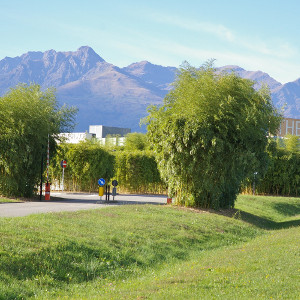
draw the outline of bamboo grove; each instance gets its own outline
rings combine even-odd
[[[29,197],[36,193],[41,177],[41,166],[45,171],[47,136],[50,141],[50,182],[59,186],[62,180],[61,160],[67,160],[67,165],[64,174],[64,190],[96,192],[98,188],[97,180],[103,176],[109,184],[114,178],[119,181],[118,192],[145,193],[163,193],[176,198],[177,204],[212,208],[233,207],[236,195],[241,192],[252,193],[254,184],[256,193],[277,195],[300,196],[300,152],[299,137],[288,136],[284,139],[275,139],[268,136],[267,132],[276,133],[280,120],[280,116],[271,104],[268,89],[254,91],[252,82],[240,78],[233,74],[216,74],[210,62],[199,70],[187,64],[183,66],[174,85],[174,89],[167,95],[161,108],[150,107],[148,116],[144,121],[147,125],[148,134],[134,133],[127,135],[125,146],[103,146],[96,140],[87,141],[76,144],[59,143],[59,133],[68,130],[72,130],[76,109],[67,107],[59,107],[53,90],[42,91],[39,85],[19,85],[0,98],[0,195]]]
[[[138,150],[133,148],[130,150],[126,150],[122,147],[107,148],[97,143],[87,141],[76,144],[62,144],[58,146],[57,154],[52,158],[50,172],[52,182],[61,181],[62,169],[59,162],[63,159],[66,159],[68,163],[65,173],[65,189],[71,191],[77,191],[96,192],[98,188],[97,180],[101,177],[105,178],[108,183],[115,178],[119,181],[118,192],[145,193],[168,193],[167,184],[161,179],[153,151],[148,149],[146,150]],[[278,146],[277,142],[271,140],[271,144],[267,153],[268,167],[266,173],[262,176],[260,172],[255,176],[248,177],[243,183],[239,191],[242,193],[253,193],[253,184],[255,180],[255,192],[258,194],[266,194],[292,196],[300,196],[300,147],[294,149],[288,150],[285,145]]]

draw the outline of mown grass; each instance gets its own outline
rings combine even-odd
[[[287,214],[284,204],[297,206],[298,199],[284,199],[282,213],[271,204],[268,209],[268,219],[272,221],[266,231],[253,222],[243,221],[243,214],[247,213],[262,219],[266,219],[258,206],[255,216],[252,198],[242,197],[237,202],[242,211],[233,211],[233,217],[198,211],[164,206],[126,206],[68,213],[36,215],[19,218],[0,218],[0,299],[26,299],[30,298],[47,299],[111,299],[213,299],[218,298],[249,299],[251,295],[266,299],[275,298],[296,299],[297,285],[299,281],[299,252],[298,247],[299,227],[275,231],[277,224],[297,220],[295,213],[291,212]],[[258,202],[269,201],[264,198],[259,198]]]
[[[286,197],[257,196],[245,195],[240,195],[235,205],[236,209],[235,213],[239,218],[256,226],[262,228],[271,230],[276,229],[288,228],[292,226],[300,226],[300,198]]]
[[[128,280],[124,282],[107,284],[104,288],[99,286],[97,298],[105,299],[107,294],[109,299],[299,299],[300,278],[299,273],[299,243],[300,233],[298,228],[292,228],[259,237],[249,242],[239,246],[227,247],[201,253],[186,261],[169,266],[164,269],[137,280]],[[95,292],[95,287],[88,286],[84,293],[76,294],[79,298],[90,293],[91,287]]]
[[[0,195],[0,203],[5,203],[18,202],[22,202],[21,200],[12,198],[2,197]]]

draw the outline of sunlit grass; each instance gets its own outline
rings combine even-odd
[[[299,277],[299,227],[290,228],[299,222],[299,198],[284,198],[240,196],[237,203],[237,209],[229,211],[224,215],[211,212],[185,209],[167,206],[152,206],[148,205],[112,207],[97,210],[35,215],[16,218],[0,218],[0,299],[27,299],[31,298],[46,299],[183,299],[272,299],[296,299]]]
[[[238,299],[299,299],[300,281],[299,246],[300,232],[299,228],[291,228],[262,236],[242,245],[227,247],[197,254],[196,256],[183,262],[167,266],[164,270],[154,272],[143,278],[132,281],[128,280],[124,282],[108,284],[95,293],[104,300],[106,294],[112,299]],[[88,290],[95,287],[88,286]]]
[[[13,198],[9,198],[3,197],[0,196],[0,203],[9,203],[18,202],[22,202],[21,200]]]
[[[300,226],[300,198],[286,197],[257,196],[245,195],[239,195],[235,208],[239,210],[240,216],[243,220],[251,223],[259,227],[267,229],[273,229],[288,228],[292,226]]]

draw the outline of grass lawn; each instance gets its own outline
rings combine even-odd
[[[0,299],[161,299],[298,299],[300,277],[299,254],[299,198],[260,197],[240,196],[237,202],[237,210],[230,211],[224,215],[211,212],[177,208],[168,206],[147,205],[111,207],[97,210],[38,215],[16,218],[0,218]]]
[[[245,221],[253,224],[258,227],[266,229],[275,229],[288,228],[292,226],[300,226],[300,198],[286,197],[257,196],[244,195],[240,195],[236,203],[236,209],[239,210],[238,214],[241,219]]]
[[[0,203],[4,203],[19,202],[23,202],[21,200],[8,198],[4,197],[1,197],[0,195]]]

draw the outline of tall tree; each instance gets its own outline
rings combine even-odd
[[[213,67],[213,62],[209,62],[198,69],[193,67],[186,63],[181,67],[174,85],[174,89],[165,97],[163,106],[159,108],[153,106],[149,108],[149,115],[146,119],[149,140],[153,145],[162,177],[168,183],[170,194],[175,197],[178,204],[215,208],[222,208],[233,207],[242,181],[255,172],[264,172],[267,164],[267,156],[265,150],[268,144],[268,133],[275,133],[280,123],[280,116],[272,105],[269,91],[266,87],[257,92],[253,87],[254,83],[239,77],[233,73],[226,73],[218,74]]]
[[[291,152],[300,152],[300,137],[295,135],[288,134],[287,136],[286,134],[284,141],[284,145],[287,150]]]
[[[53,89],[42,91],[39,85],[33,84],[29,85],[21,84],[0,98],[0,193],[5,195],[28,196],[32,196],[40,178],[41,162],[41,157],[46,155],[47,143],[47,139],[49,134],[52,153],[55,148],[57,135],[61,132],[72,128],[76,111],[74,108],[63,107],[59,108]]]
[[[147,149],[148,146],[147,139],[146,135],[142,133],[135,132],[133,133],[128,133],[126,136],[125,144],[124,149],[129,151],[138,150],[143,150]]]

